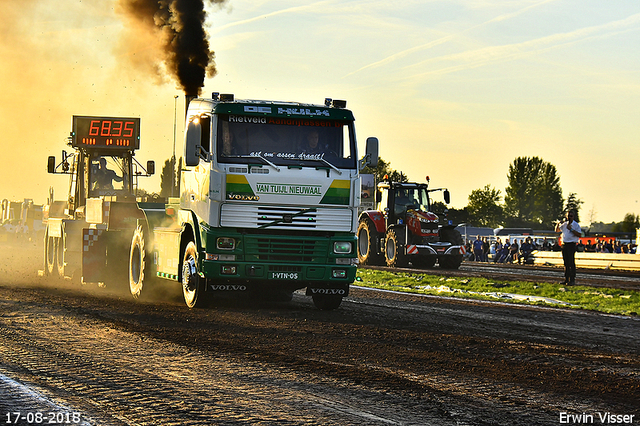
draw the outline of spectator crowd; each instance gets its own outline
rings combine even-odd
[[[561,251],[560,238],[547,238],[535,240],[531,237],[505,238],[503,243],[500,237],[483,237],[478,235],[475,240],[467,240],[466,248],[467,260],[483,262],[528,264],[533,262],[532,252],[537,251]],[[636,245],[631,243],[625,244],[612,238],[600,240],[596,237],[592,239],[582,239],[577,245],[577,252],[606,253],[619,253],[636,254]]]

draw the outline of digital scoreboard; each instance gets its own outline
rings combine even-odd
[[[76,147],[116,149],[138,149],[140,140],[140,118],[106,117],[82,116],[73,116],[72,146]]]

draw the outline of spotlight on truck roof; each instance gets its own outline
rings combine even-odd
[[[234,94],[220,94],[220,100],[223,102],[233,102],[234,100]]]
[[[333,107],[342,109],[346,108],[346,104],[347,104],[346,100],[333,100]]]

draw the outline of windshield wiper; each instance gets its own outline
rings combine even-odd
[[[328,161],[321,157],[322,158],[315,158],[305,159],[305,161],[320,161],[326,164],[332,169],[338,173],[338,175],[341,175],[342,173],[343,172],[334,165]]]
[[[315,212],[318,210],[315,208],[310,208],[308,209],[302,210],[297,213],[289,215],[290,214],[283,215],[283,219],[278,219],[266,224],[260,226],[259,229],[267,228],[267,227],[279,224],[280,223],[285,222],[285,216],[287,222],[290,223],[294,217],[297,217],[311,212]]]
[[[268,165],[275,169],[278,172],[280,172],[280,168],[260,154],[256,154],[258,155],[245,155],[229,156],[227,157],[234,158],[258,158],[262,160]]]

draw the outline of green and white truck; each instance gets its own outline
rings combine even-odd
[[[145,215],[137,224],[131,243],[129,276],[131,292],[136,297],[142,295],[147,285],[145,277],[162,278],[181,282],[186,304],[190,307],[205,305],[218,293],[247,292],[290,299],[295,290],[304,288],[319,309],[336,309],[349,291],[349,285],[354,281],[358,262],[355,237],[360,199],[359,170],[367,164],[377,164],[378,142],[374,137],[367,139],[367,155],[359,162],[353,116],[345,101],[326,99],[324,105],[252,100],[235,100],[234,95],[214,93],[210,99],[191,99],[188,103],[179,199],[166,205],[163,214],[158,214],[157,206],[140,206]]]

